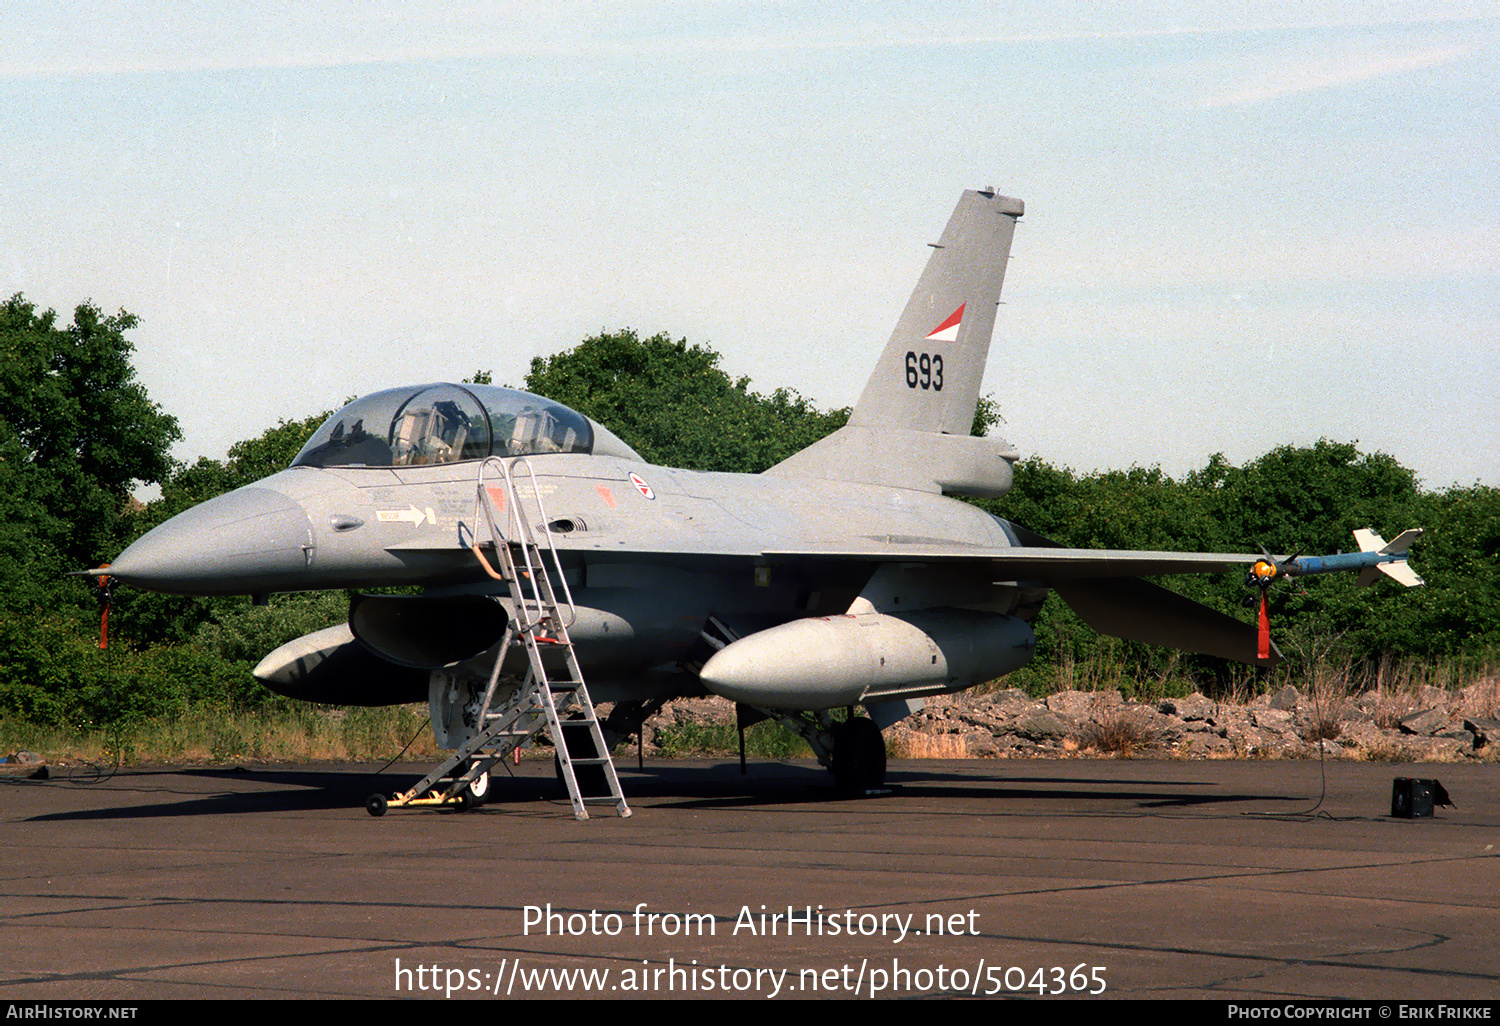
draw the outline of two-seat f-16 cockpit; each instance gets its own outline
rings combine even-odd
[[[480,460],[490,456],[512,457],[564,453],[612,455],[640,462],[641,457],[611,432],[568,407],[525,391],[490,385],[429,384],[381,391],[358,399],[330,417],[299,452],[292,466],[332,467],[339,466],[404,467]]]

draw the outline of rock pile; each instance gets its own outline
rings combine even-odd
[[[1437,762],[1500,761],[1500,680],[1488,680],[1456,692],[1425,686],[1409,691],[1326,696],[1310,695],[1290,685],[1243,703],[1217,701],[1198,693],[1149,704],[1124,699],[1119,692],[1062,691],[1037,701],[1017,689],[929,698],[923,710],[886,730],[888,751],[901,758],[1046,758],[1069,757],[1248,758],[1317,758],[1321,738],[1325,757],[1360,760]],[[734,724],[733,705],[724,699],[714,698],[674,701],[646,727],[648,751],[658,730],[684,725]]]

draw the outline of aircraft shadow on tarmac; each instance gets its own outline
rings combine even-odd
[[[1051,804],[1048,815],[1057,815],[1056,802],[1090,802],[1089,815],[1139,815],[1143,810],[1302,800],[1303,795],[1205,791],[1223,786],[1218,780],[1103,779],[957,770],[938,765],[926,770],[893,765],[887,790],[867,796],[851,796],[827,782],[812,762],[753,761],[744,776],[735,761],[687,760],[637,768],[621,758],[619,768],[627,797],[663,809],[724,809],[860,802],[878,806],[888,799],[994,799],[997,812],[1024,812],[1027,801],[1043,800]],[[133,770],[95,778],[59,778],[46,782],[17,782],[17,786],[96,787],[111,794],[107,807],[37,815],[28,821],[108,820],[196,815],[239,815],[296,811],[362,809],[370,792],[395,793],[413,785],[419,777],[408,769],[378,774],[349,767],[249,768],[212,768]],[[559,781],[533,764],[514,774],[502,773],[492,782],[490,803],[466,814],[514,814],[529,804],[566,803],[566,793]],[[196,781],[224,780],[227,789],[214,793],[195,793],[173,784],[174,778]],[[138,805],[128,795],[138,795],[149,800]]]
[[[1182,793],[1186,790],[1221,786],[1219,781],[1106,780],[1102,779],[957,772],[943,769],[921,770],[902,767],[889,773],[885,790],[866,796],[852,796],[816,775],[816,767],[775,763],[752,763],[749,775],[741,776],[736,763],[722,763],[690,785],[675,767],[649,766],[643,771],[631,769],[626,788],[640,799],[656,798],[660,808],[718,808],[819,803],[880,802],[885,798],[988,799],[1008,803],[1004,812],[1024,811],[1014,803],[1030,800],[1120,802],[1120,814],[1137,814],[1141,809],[1247,802],[1299,800],[1300,796],[1247,793]]]
[[[205,814],[216,815],[326,809],[330,810],[361,806],[372,780],[370,775],[338,770],[251,770],[229,768],[128,770],[114,773],[59,775],[46,782],[24,782],[26,786],[65,788],[76,792],[93,788],[109,795],[109,806],[32,816],[28,822],[131,819]],[[286,788],[250,791],[228,790],[216,793],[189,792],[173,783],[174,778],[203,779],[281,784]],[[171,796],[159,801],[136,805],[129,796]]]

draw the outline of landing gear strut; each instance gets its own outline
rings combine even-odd
[[[834,720],[826,709],[808,713],[753,707],[762,717],[771,718],[795,732],[809,744],[820,764],[831,771],[840,790],[851,795],[885,793],[886,751],[880,727],[868,717],[850,715],[842,722]]]

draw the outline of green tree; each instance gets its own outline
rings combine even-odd
[[[1413,564],[1428,582],[1425,588],[1407,590],[1379,577],[1372,587],[1359,588],[1352,573],[1281,582],[1270,591],[1273,631],[1290,656],[1314,654],[1370,668],[1386,657],[1458,657],[1479,663],[1500,653],[1500,490],[1480,486],[1422,494],[1412,473],[1386,454],[1361,452],[1355,444],[1323,440],[1306,447],[1282,446],[1237,468],[1217,454],[1203,468],[1174,481],[1156,468],[1096,472],[1080,477],[1034,458],[1018,462],[1013,491],[987,507],[1066,546],[1252,552],[1262,545],[1276,553],[1318,555],[1353,549],[1352,529],[1370,526],[1390,538],[1408,526],[1428,529],[1413,551]],[[1085,659],[1102,643],[1053,601],[1037,621],[1042,656]],[[1238,574],[1172,577],[1161,583],[1221,611],[1250,620],[1242,603],[1249,593]],[[1124,646],[1135,673],[1150,673],[1161,661]]]
[[[17,294],[0,306],[0,708],[45,720],[88,718],[99,712],[95,696],[139,693],[113,680],[113,669],[99,659],[92,581],[62,575],[110,559],[123,545],[131,526],[132,484],[163,481],[171,466],[169,446],[181,436],[175,419],[159,410],[136,380],[130,358],[134,348],[126,335],[138,322],[126,311],[108,317],[89,303],[77,306],[70,325],[60,326],[54,311],[41,312]]]
[[[1321,440],[1308,447],[1282,446],[1235,469],[1218,455],[1211,457],[1207,468],[1188,477],[1188,484],[1200,490],[1214,522],[1220,525],[1217,545],[1251,546],[1262,545],[1276,553],[1331,552],[1351,547],[1353,529],[1374,526],[1385,531],[1401,530],[1393,523],[1401,519],[1418,494],[1415,475],[1386,453],[1361,453],[1356,443]]]
[[[171,465],[169,448],[181,436],[176,420],[159,409],[136,380],[130,358],[133,348],[125,333],[136,326],[136,317],[124,311],[107,317],[89,303],[76,307],[72,325],[58,327],[54,310],[40,314],[18,294],[0,306],[0,492],[5,526],[0,535],[0,577],[4,608],[23,608],[83,589],[46,587],[42,583],[65,571],[95,565],[115,553],[126,534],[131,484],[163,481]]]
[[[1423,526],[1427,532],[1414,549],[1414,565],[1428,583],[1424,588],[1406,591],[1407,604],[1399,608],[1385,607],[1373,630],[1384,649],[1450,655],[1463,654],[1473,662],[1493,662],[1500,657],[1500,488],[1476,485],[1420,495],[1403,526]]]
[[[574,408],[610,428],[651,463],[688,469],[756,473],[764,470],[841,426],[847,420],[848,409],[821,412],[797,393],[781,388],[766,396],[750,391],[748,378],[732,379],[721,369],[719,353],[659,334],[643,340],[629,329],[590,337],[572,350],[532,361],[525,388]]]

